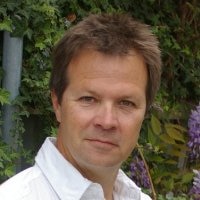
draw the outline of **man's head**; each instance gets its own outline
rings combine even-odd
[[[161,65],[160,52],[157,39],[151,32],[150,28],[146,25],[134,20],[129,15],[113,14],[103,14],[101,15],[91,15],[69,30],[59,42],[54,49],[53,66],[52,74],[50,82],[50,88],[57,96],[59,103],[61,103],[63,94],[69,83],[69,79],[67,71],[71,60],[82,51],[93,50],[97,51],[106,55],[115,56],[127,56],[131,51],[135,51],[143,57],[148,73],[148,81],[146,89],[146,93],[147,111],[152,103],[160,84]]]
[[[91,15],[70,30],[61,40],[57,45],[54,51],[54,55],[53,70],[50,84],[52,93],[52,100],[54,109],[59,126],[57,138],[57,148],[69,162],[75,166],[86,177],[94,181],[94,172],[100,172],[117,171],[122,163],[132,151],[136,144],[138,139],[141,127],[146,111],[151,103],[159,86],[160,76],[160,53],[157,40],[152,34],[147,26],[135,21],[130,17],[122,15]]]

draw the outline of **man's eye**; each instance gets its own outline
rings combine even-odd
[[[120,106],[129,107],[134,107],[135,105],[132,101],[126,100],[122,100],[121,102],[120,100],[120,104],[119,102]]]
[[[79,99],[81,102],[89,103],[91,103],[95,102],[95,98],[90,96],[84,96]]]

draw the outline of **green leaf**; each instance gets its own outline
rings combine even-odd
[[[182,152],[185,151],[183,152],[189,151],[189,149],[186,143],[182,144],[177,144],[177,143],[173,146],[176,147],[178,150],[179,148]]]
[[[25,35],[27,35],[28,39],[31,40],[33,33],[33,31],[29,28],[27,28],[26,32],[25,30]]]
[[[157,135],[159,135],[161,132],[161,124],[159,120],[153,115],[151,117],[151,125],[153,132]]]
[[[6,9],[2,7],[0,7],[0,13],[4,15],[5,17],[6,13]]]
[[[28,28],[28,24],[27,20],[23,18],[23,19],[14,18],[13,21],[13,25],[15,28],[13,32],[12,31],[12,36],[15,37],[23,37]]]
[[[152,155],[150,159],[150,161],[156,162],[159,163],[163,163],[165,159],[162,157],[158,155]]]
[[[166,160],[165,163],[175,165],[177,165],[177,161],[173,160]]]
[[[170,191],[174,188],[174,179],[170,178],[168,180],[164,180],[163,182],[166,188]]]
[[[166,131],[169,136],[174,139],[178,141],[185,142],[185,140],[183,134],[178,130],[170,126],[165,126]]]
[[[0,30],[11,32],[12,32],[12,21],[8,18],[7,18],[3,20],[4,21],[0,23]]]
[[[180,125],[176,124],[171,124],[169,123],[165,125],[165,126],[174,128],[182,132],[187,132],[187,129],[184,127]]]
[[[148,126],[148,139],[149,143],[152,143],[150,144],[155,145],[157,140],[157,139],[156,135],[152,132],[151,128]]]
[[[164,142],[168,144],[176,144],[175,140],[168,135],[167,134],[163,134],[158,137]]]
[[[0,104],[2,105],[10,103],[9,102],[9,97],[10,93],[6,90],[2,88],[0,88]]]
[[[181,157],[186,157],[185,153],[184,153],[181,151],[174,149],[173,148],[170,152],[172,156]]]
[[[3,162],[0,162],[0,167],[1,169],[4,168]]]
[[[14,175],[14,171],[12,166],[5,169],[5,175],[9,177],[10,177]]]
[[[194,176],[194,173],[190,172],[187,173],[182,176],[182,178],[181,182],[184,183],[190,183],[192,180]]]

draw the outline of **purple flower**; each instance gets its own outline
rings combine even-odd
[[[196,175],[193,180],[193,184],[192,188],[191,188],[189,193],[193,196],[195,200],[199,200],[200,198],[200,171],[196,170],[193,170],[193,171],[195,174]]]
[[[137,185],[140,187],[148,189],[150,188],[150,183],[148,175],[144,164],[143,160],[142,160],[136,156],[134,160],[132,162],[130,166],[131,178],[136,184]]]
[[[191,150],[189,154],[189,158],[192,163],[194,161],[200,159],[200,103],[196,108],[196,110],[192,110],[190,117],[188,121],[188,125],[189,131],[188,130],[189,137],[188,146],[190,149]]]

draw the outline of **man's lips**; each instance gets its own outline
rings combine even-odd
[[[96,143],[99,144],[97,143],[104,145],[117,146],[118,146],[117,143],[116,143],[112,141],[107,140],[95,139],[85,139],[88,141],[92,143]]]

